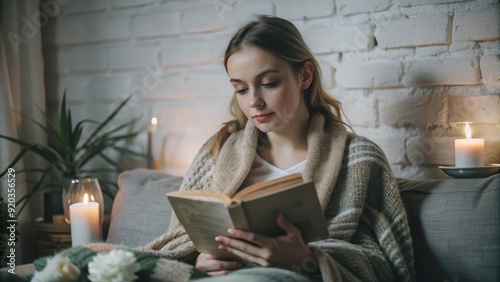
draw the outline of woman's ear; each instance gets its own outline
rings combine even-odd
[[[310,61],[305,61],[304,64],[302,71],[302,81],[301,88],[303,89],[307,89],[311,84],[313,79],[314,71],[314,64]]]

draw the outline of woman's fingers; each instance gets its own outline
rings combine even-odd
[[[280,227],[287,233],[287,235],[299,238],[302,240],[302,237],[299,229],[289,221],[284,216],[282,213],[280,213],[277,218],[277,222]]]
[[[206,272],[211,275],[224,274],[239,268],[243,267],[242,263],[238,261],[229,261],[219,260],[212,256],[207,254],[201,253],[198,257],[196,263],[196,268],[201,271]]]
[[[235,229],[228,230],[232,237],[219,236],[215,239],[220,243],[219,248],[237,256],[242,259],[262,266],[281,265],[289,265],[289,262],[295,263],[300,255],[300,259],[310,252],[304,243],[299,229],[284,217],[282,213],[277,216],[277,224],[286,232],[285,236],[271,237],[262,236],[253,232]],[[292,250],[303,250],[298,255],[294,255]]]

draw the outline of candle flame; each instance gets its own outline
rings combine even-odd
[[[153,117],[151,120],[151,124],[153,125],[157,125],[158,121],[156,117]]]
[[[469,124],[470,123],[466,123],[466,124],[465,130],[466,136],[467,139],[471,139],[471,130]]]
[[[83,198],[83,202],[86,206],[87,205],[89,201],[88,200],[88,195],[86,192]]]

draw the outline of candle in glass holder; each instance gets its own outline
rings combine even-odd
[[[70,205],[71,236],[72,242],[72,247],[76,246],[83,245],[93,242],[97,242],[101,240],[100,224],[99,211],[99,204],[96,202],[89,202],[88,198],[88,194],[85,194],[82,203],[75,203]]]
[[[465,131],[466,135],[466,139],[455,139],[455,165],[457,168],[468,167],[480,167],[484,166],[484,139],[471,138],[472,135],[469,123],[466,123]]]

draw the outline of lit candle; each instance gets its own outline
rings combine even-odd
[[[153,168],[154,159],[153,156],[153,144],[154,134],[157,130],[157,127],[158,121],[156,117],[153,117],[151,120],[151,125],[148,132],[148,136],[147,153],[149,159],[148,163],[148,167],[151,168]]]
[[[466,139],[455,139],[455,165],[457,168],[468,167],[480,167],[484,166],[484,139],[472,139],[471,129],[470,128],[469,123],[466,123],[466,127],[465,129],[466,135]]]
[[[71,236],[72,242],[72,246],[84,245],[91,242],[96,242],[101,240],[100,224],[99,215],[99,204],[96,202],[89,202],[87,193],[84,197],[82,203],[75,203],[70,205]]]

